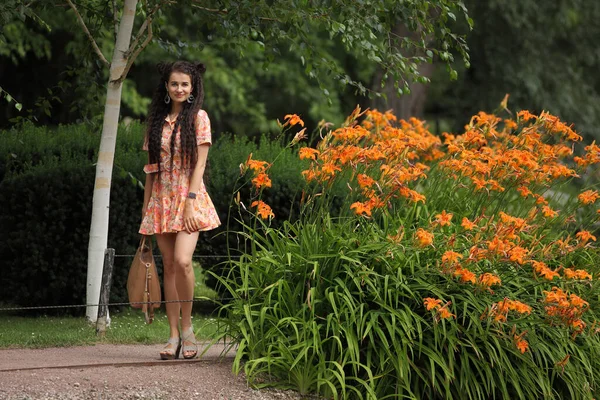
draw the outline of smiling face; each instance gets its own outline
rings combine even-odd
[[[192,92],[193,88],[192,89],[191,77],[187,74],[180,72],[172,72],[169,78],[169,81],[166,85],[168,94],[173,102],[177,102],[180,103],[186,101]]]

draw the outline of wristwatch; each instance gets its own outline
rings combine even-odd
[[[188,192],[187,198],[194,199],[196,199],[196,193],[192,192]]]

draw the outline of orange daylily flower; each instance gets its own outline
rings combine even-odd
[[[576,237],[583,243],[587,243],[589,240],[596,241],[596,237],[589,232],[590,231],[582,230],[576,234]]]
[[[559,303],[564,300],[566,300],[566,293],[561,289],[553,286],[552,291],[542,291],[545,295],[545,302],[548,303]]]
[[[251,155],[250,155],[246,162],[246,166],[250,169],[254,171],[260,172],[264,172],[267,168],[269,165],[269,163],[265,161],[251,159]]]
[[[501,284],[501,280],[498,276],[491,273],[484,273],[479,277],[479,281],[483,286],[490,287],[495,285],[499,285]]]
[[[453,275],[460,278],[462,282],[470,282],[474,284],[475,284],[476,280],[476,275],[471,271],[467,269],[460,267],[458,267],[453,273]]]
[[[470,221],[468,218],[464,217],[463,218],[461,224],[462,227],[466,230],[473,230],[476,226],[476,224],[475,223]]]
[[[454,263],[456,262],[463,257],[462,255],[456,252],[450,250],[445,252],[442,256],[442,263]]]
[[[544,301],[547,304],[545,308],[547,314],[555,324],[557,322],[564,326],[574,328],[573,338],[585,328],[585,323],[580,317],[589,309],[589,303],[573,293],[569,295],[559,288],[553,286],[552,291],[544,291],[545,298]]]
[[[357,177],[357,181],[360,187],[363,188],[367,188],[372,186],[375,182],[375,180],[369,176],[365,174],[358,174]]]
[[[304,147],[299,150],[299,158],[302,159],[307,159],[316,160],[317,156],[321,153],[317,150],[309,147]]]
[[[532,119],[537,119],[537,116],[536,116],[528,111],[529,110],[522,110],[517,113],[517,117],[523,119],[524,121],[528,121]]]
[[[300,117],[298,115],[294,114],[287,114],[289,115],[285,115],[284,120],[286,120],[286,122],[283,126],[288,125],[293,126],[297,124],[299,124],[303,127],[304,127],[304,123]]]
[[[369,203],[369,202],[364,203],[358,202],[354,202],[350,207],[350,209],[354,209],[357,215],[361,215],[366,214],[367,216],[371,216],[372,214],[372,210],[371,212],[372,207]]]
[[[528,249],[523,248],[519,246],[516,246],[510,250],[509,253],[509,257],[510,261],[517,262],[518,264],[522,264],[525,262],[524,258],[528,255],[529,251]]]
[[[341,171],[341,168],[337,166],[330,162],[328,162],[324,164],[321,169],[323,173],[323,174],[333,176],[335,173],[335,171]]]
[[[415,236],[415,238],[419,247],[425,247],[430,245],[433,243],[434,235],[431,233],[421,228],[420,228],[416,231]]]
[[[552,270],[549,268],[545,268],[540,271],[540,275],[544,277],[544,278],[548,280],[552,280],[556,277],[560,277],[560,276],[557,271]]]
[[[455,316],[454,314],[450,313],[446,306],[439,308],[438,312],[438,316],[442,319],[447,319]]]
[[[493,304],[489,312],[489,316],[493,316],[495,322],[505,322],[509,311],[515,311],[520,314],[531,314],[531,307],[517,300],[513,300],[505,298],[501,301]]]
[[[512,130],[516,129],[518,127],[517,123],[512,120],[506,119],[504,120],[505,126],[506,128]]]
[[[573,129],[565,124],[557,117],[548,113],[544,111],[539,115],[539,120],[544,122],[544,126],[552,132],[555,133],[562,133],[568,140],[573,141],[581,141],[582,137],[576,133]]]
[[[571,268],[565,268],[564,271],[564,275],[566,279],[577,279],[582,280],[587,279],[592,280],[592,275],[586,271],[582,269],[579,269],[575,270]]]
[[[315,171],[311,169],[300,172],[302,175],[307,182],[311,182],[312,180],[316,180],[317,176]]]
[[[526,221],[522,218],[515,217],[511,216],[508,214],[501,211],[500,210],[499,215],[503,223],[509,224],[513,226],[518,230],[523,230],[526,226]]]
[[[517,188],[517,190],[520,194],[521,196],[526,198],[529,196],[533,195],[533,193],[526,187],[521,187]]]
[[[258,201],[254,201],[251,205],[251,207],[257,207],[257,214],[263,219],[274,218],[275,216],[270,206],[259,199]]]
[[[529,346],[527,341],[521,338],[521,335],[514,335],[516,346],[521,352],[521,353],[525,353],[528,350]]]
[[[440,307],[442,302],[440,299],[428,298],[424,298],[424,304],[427,310],[431,310]]]
[[[252,179],[252,182],[257,189],[259,189],[272,186],[272,183],[269,177],[266,173],[259,173],[256,177]]]
[[[572,306],[581,308],[589,306],[589,302],[585,301],[578,296],[574,294],[570,294],[569,298]]]
[[[517,312],[521,314],[531,314],[531,307],[517,300],[511,300],[509,304],[509,309]]]
[[[586,327],[586,323],[580,319],[576,319],[578,320],[574,320],[571,324],[571,327],[576,331],[582,332],[585,327]]]
[[[554,210],[547,206],[543,206],[542,208],[542,212],[545,217],[553,218],[557,216],[558,214],[558,212]]]
[[[578,199],[584,204],[588,205],[589,204],[593,204],[600,196],[597,191],[591,190],[587,190],[578,195]]]
[[[435,215],[436,220],[434,222],[439,225],[442,226],[449,226],[451,222],[450,222],[454,214],[450,213],[446,213],[444,209],[441,214],[439,214]]]

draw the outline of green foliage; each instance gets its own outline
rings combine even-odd
[[[571,179],[570,147],[578,138],[568,135],[564,125],[550,116],[533,117],[529,123],[520,117],[502,128],[495,116],[479,115],[466,127],[466,133],[443,146],[417,120],[392,126],[393,115],[370,112],[364,124],[355,124],[356,111],[343,128],[327,134],[317,148],[320,152],[308,170],[314,172],[315,187],[302,186],[307,192],[300,219],[274,224],[274,220],[250,219],[238,234],[248,247],[240,259],[231,259],[228,274],[218,278],[233,300],[221,308],[229,321],[223,335],[232,338],[238,347],[233,370],[245,373],[252,385],[290,388],[335,399],[563,399],[592,399],[600,386],[600,339],[598,328],[600,253],[597,246],[577,235],[593,229],[597,219],[595,207],[560,192]],[[334,217],[329,210],[332,182],[341,180],[348,189],[341,213]],[[560,306],[550,296],[560,290],[567,294]],[[493,180],[502,187],[477,188],[480,176],[490,186]],[[597,160],[598,148],[588,148],[588,160]],[[572,280],[567,269],[590,275]],[[461,225],[462,217],[475,221],[473,229]],[[545,204],[560,213],[553,217],[546,215]],[[524,186],[534,194],[525,197],[516,189]],[[502,278],[494,284],[486,283],[486,277]],[[550,271],[535,265],[542,261],[550,266]],[[456,261],[448,261],[453,251],[458,254]]]
[[[528,109],[534,112],[548,111],[575,124],[575,128],[590,141],[596,139],[599,134],[600,96],[598,76],[596,72],[600,60],[595,39],[600,33],[600,28],[596,22],[600,17],[600,3],[591,1],[556,1],[540,9],[536,0],[513,2],[469,0],[465,2],[475,23],[468,39],[471,66],[468,70],[458,64],[459,80],[451,85],[443,85],[443,77],[434,77],[432,88],[440,92],[428,99],[431,108],[454,120],[453,130],[460,130],[462,121],[480,110],[493,109],[506,93],[511,94],[512,109]],[[446,75],[441,67],[440,75]]]
[[[0,96],[4,97],[5,100],[9,103],[13,102],[14,100],[15,104],[14,107],[19,111],[21,111],[22,107],[22,104],[17,101],[7,92],[0,87]]]
[[[208,66],[206,107],[220,124],[219,130],[247,134],[275,130],[271,120],[276,116],[287,112],[279,99],[283,96],[289,98],[287,106],[299,111],[307,118],[325,118],[337,122],[344,104],[356,104],[356,98],[370,93],[372,73],[378,64],[396,81],[400,90],[418,76],[417,64],[432,61],[437,54],[445,54],[447,65],[453,65],[452,52],[467,60],[467,48],[463,38],[454,32],[455,20],[468,19],[463,3],[447,0],[400,2],[370,0],[349,5],[343,1],[222,1],[200,2],[193,0],[181,1],[175,8],[172,3],[155,0],[137,3],[135,33],[147,17],[153,15],[153,37],[130,74],[136,83],[126,85],[123,92],[123,116],[142,116],[155,84],[155,63],[162,60],[179,58],[204,61]],[[101,111],[108,74],[68,6],[56,8],[55,1],[29,2],[11,0],[9,4],[19,6],[3,8],[5,40],[0,40],[0,57],[7,60],[7,68],[2,73],[15,78],[5,88],[24,103],[25,115],[9,110],[5,111],[6,121],[21,123],[23,119],[47,123],[69,123],[75,120],[98,122],[95,118]],[[121,4],[96,0],[77,1],[77,7],[102,53],[107,57],[114,49],[115,27],[114,16],[119,17]],[[399,37],[390,31],[398,20],[405,21],[415,32],[415,40]],[[406,57],[397,50],[401,47],[421,48],[424,57]],[[138,36],[138,46],[146,37],[143,29]],[[31,82],[31,86],[21,85],[13,86],[12,82]]]

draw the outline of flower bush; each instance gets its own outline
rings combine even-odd
[[[243,176],[255,187],[252,209],[239,208],[256,216],[241,234],[246,240],[247,250],[239,260],[231,260],[229,273],[220,280],[234,299],[223,307],[230,320],[226,333],[239,346],[233,369],[243,371],[256,386],[273,385],[337,399],[425,399],[552,398],[593,399],[600,388],[599,257],[595,234],[598,221],[598,193],[590,184],[591,171],[600,160],[600,148],[593,143],[581,149],[581,138],[571,127],[546,112],[536,115],[523,111],[505,118],[481,112],[471,118],[462,135],[443,134],[443,140],[431,134],[422,120],[398,121],[392,113],[356,109],[341,127],[326,132],[326,124],[320,126],[322,140],[313,148],[301,147],[297,155],[308,164],[301,172],[307,184],[299,190],[301,209],[298,220],[281,222],[276,230],[269,225],[276,216],[260,198],[263,190],[269,190],[269,162],[249,159],[241,168]],[[287,115],[282,129],[293,130],[302,121],[297,115]],[[304,128],[291,141],[292,146],[304,138]],[[341,211],[332,212],[331,204],[343,201]]]

